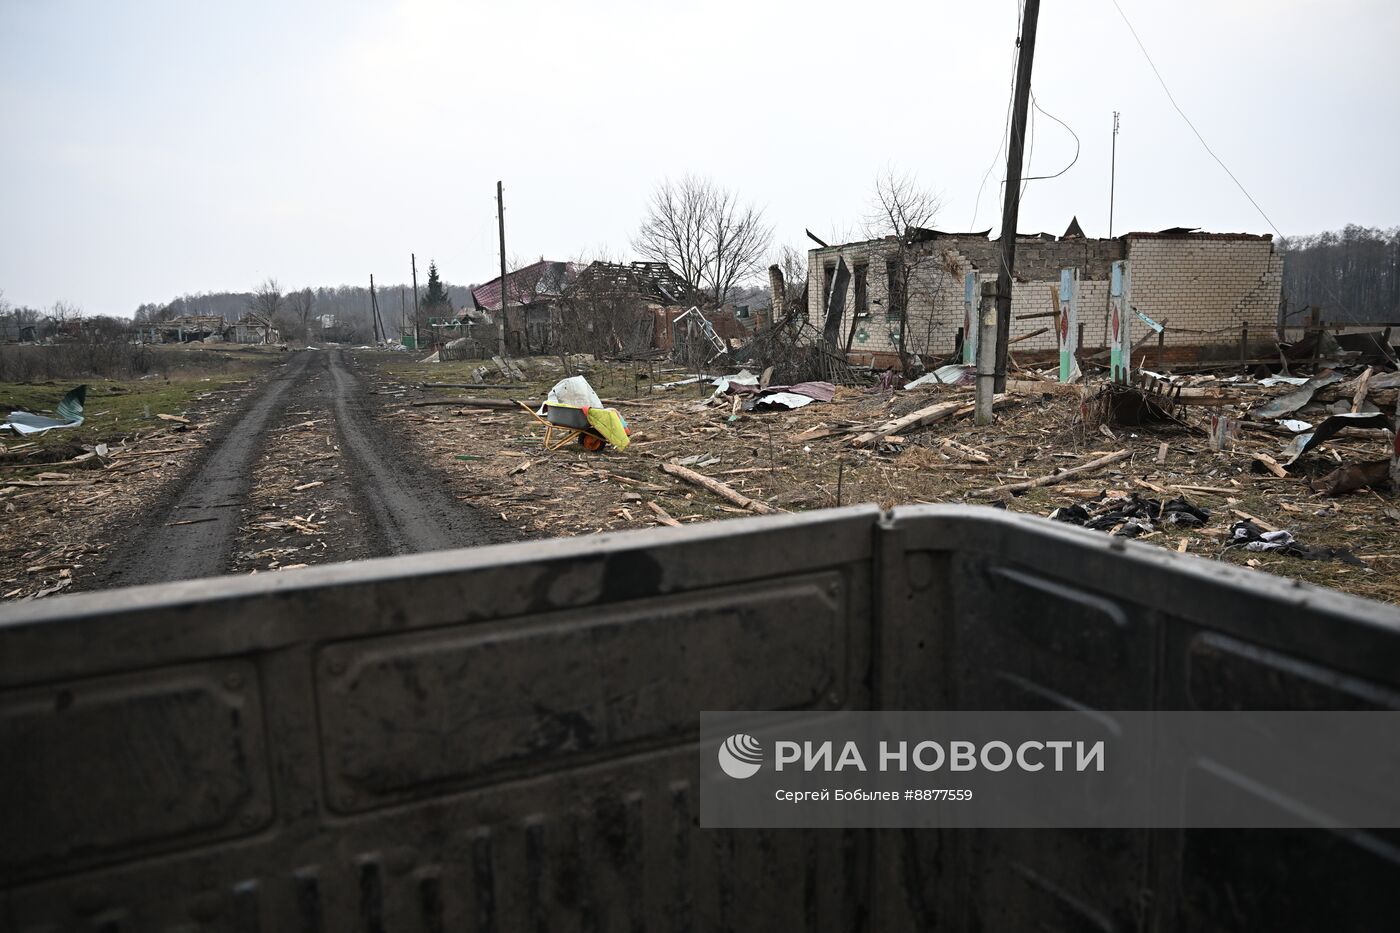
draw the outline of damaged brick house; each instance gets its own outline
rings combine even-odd
[[[1061,270],[1072,269],[1077,277],[1078,318],[1083,331],[1082,353],[1107,346],[1110,323],[1109,293],[1112,264],[1126,259],[1131,307],[1163,328],[1158,336],[1140,316],[1132,320],[1132,338],[1153,333],[1134,358],[1192,359],[1220,355],[1239,346],[1243,334],[1250,342],[1268,340],[1276,329],[1281,298],[1283,260],[1269,235],[1207,233],[1185,228],[1131,233],[1111,239],[1086,238],[1075,222],[1062,237],[1018,235],[1010,333],[1014,354],[1056,350],[1055,310]],[[839,341],[854,362],[885,366],[899,363],[901,333],[908,352],[928,358],[950,358],[960,347],[964,322],[964,293],[968,272],[985,281],[995,281],[1001,244],[984,233],[950,233],[913,229],[903,242],[893,237],[809,250],[808,321],[820,335],[834,296],[839,307]]]
[[[558,350],[557,333],[562,320],[561,306],[563,294],[578,273],[578,266],[573,263],[542,259],[506,275],[508,306],[505,313],[508,349],[518,353],[548,353]],[[474,310],[487,312],[494,318],[501,313],[501,280],[500,276],[470,290]]]

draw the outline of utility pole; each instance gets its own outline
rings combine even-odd
[[[1116,140],[1119,130],[1119,119],[1120,115],[1118,111],[1113,111],[1113,121],[1111,155],[1110,213],[1108,226],[1110,239],[1112,238],[1114,210],[1114,201],[1116,178]]]
[[[377,303],[375,297],[375,289],[373,276],[371,273],[370,278],[370,291],[371,309],[372,325],[374,329],[375,341],[377,345],[381,339],[381,332],[379,328],[378,320]]]
[[[1039,0],[1026,0],[1018,53],[1012,129],[1009,147],[1003,215],[1001,229],[1001,259],[996,286],[997,306],[995,392],[1004,392],[1009,339],[1016,237],[1029,92],[1039,7]]]
[[[419,333],[419,318],[420,320],[418,287],[416,277],[416,255],[411,253],[411,261],[412,281],[414,296],[414,326],[415,348],[421,348],[422,344]]]
[[[507,267],[504,224],[503,190],[502,184],[498,179],[497,188],[499,240],[500,250],[500,285],[501,305],[500,320],[498,324],[498,350],[503,361],[506,357]]]

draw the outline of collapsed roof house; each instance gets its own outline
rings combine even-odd
[[[235,323],[227,327],[223,333],[224,339],[233,343],[257,345],[267,345],[281,343],[281,335],[271,321],[260,315],[250,311]]]
[[[618,263],[595,261],[580,271],[564,295],[564,336],[573,348],[604,355],[631,354],[670,346],[671,320],[695,302],[692,287],[665,263],[657,262]]]
[[[1283,260],[1269,235],[1205,233],[1189,228],[1131,233],[1111,239],[1087,238],[1075,219],[1063,236],[1018,234],[1010,333],[1013,354],[1057,349],[1056,311],[1062,270],[1070,269],[1081,336],[1080,350],[1107,347],[1111,327],[1109,295],[1113,264],[1126,262],[1130,306],[1137,311],[1129,336],[1150,335],[1139,351],[1153,365],[1232,353],[1244,343],[1273,340],[1280,306]],[[994,282],[1000,259],[1000,243],[987,233],[951,233],[913,228],[905,235],[809,250],[807,332],[836,334],[835,344],[854,362],[882,367],[899,363],[901,339],[910,354],[934,358],[951,356],[961,349],[965,319],[965,296],[981,293],[968,282]]]
[[[219,314],[202,315],[198,314],[178,316],[165,321],[146,321],[137,323],[134,328],[136,338],[139,342],[150,343],[181,343],[198,341],[223,339],[227,324],[224,317]]]
[[[505,315],[508,348],[517,352],[532,353],[551,352],[557,348],[553,335],[561,321],[560,300],[577,273],[577,264],[542,259],[537,262],[507,274],[507,307]],[[502,308],[501,277],[470,289],[474,310],[499,314]]]

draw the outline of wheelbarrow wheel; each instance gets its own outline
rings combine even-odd
[[[600,438],[591,434],[581,433],[579,436],[579,442],[582,447],[589,451],[597,451],[602,449],[604,445],[604,441]]]

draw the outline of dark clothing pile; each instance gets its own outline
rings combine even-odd
[[[1159,500],[1142,497],[1135,493],[1125,497],[1110,497],[1104,493],[1095,499],[1055,510],[1050,515],[1050,519],[1097,530],[1111,531],[1118,536],[1133,537],[1155,530],[1158,523],[1197,528],[1211,519],[1209,511],[1195,506],[1182,496],[1163,503]]]

